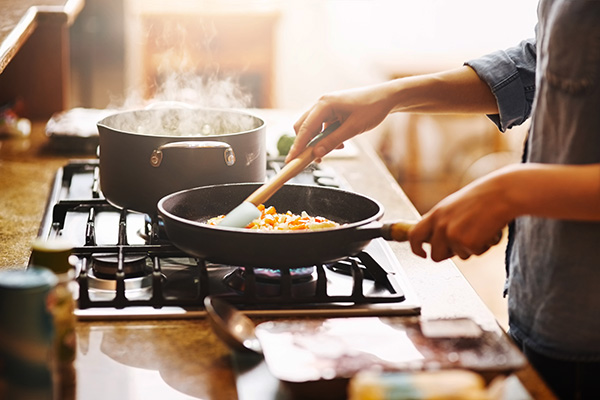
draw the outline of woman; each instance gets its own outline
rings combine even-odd
[[[460,68],[436,74],[405,78],[363,88],[327,94],[301,116],[295,125],[297,136],[287,160],[294,158],[321,129],[323,125],[338,120],[343,124],[313,150],[319,159],[348,138],[375,127],[391,112],[443,113],[485,113],[503,131],[532,118],[522,164],[505,167],[477,180],[441,201],[428,212],[410,233],[410,244],[415,254],[425,257],[424,242],[430,243],[430,257],[437,262],[456,255],[464,259],[483,253],[498,242],[499,233],[509,224],[509,243],[507,251],[509,332],[533,365],[560,398],[596,398],[600,392],[600,218],[600,1],[542,0],[539,5],[536,37],[505,51],[499,51],[468,62]]]

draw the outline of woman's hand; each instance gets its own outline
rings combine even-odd
[[[456,255],[463,259],[467,259],[472,255],[480,255],[499,242],[501,238],[503,229],[514,217],[510,205],[505,196],[506,192],[505,186],[508,182],[503,171],[499,171],[477,180],[445,198],[432,208],[412,230],[409,236],[411,247],[414,253],[422,257],[427,256],[422,244],[428,242],[431,246],[431,258],[435,261],[441,261]]]
[[[481,254],[497,243],[501,237],[501,231],[511,220],[524,215],[535,217],[579,221],[589,221],[600,222],[600,164],[568,165],[528,163],[507,166],[477,180],[442,200],[428,212],[409,234],[409,238],[413,252],[422,257],[427,256],[422,246],[426,242],[431,243],[431,257],[435,262],[457,255],[464,259]]]
[[[322,96],[317,103],[304,113],[294,125],[297,137],[286,159],[288,161],[296,157],[305,148],[309,141],[323,130],[323,126],[339,120],[342,124],[337,130],[318,143],[313,152],[318,160],[337,147],[343,147],[343,142],[356,135],[374,128],[381,123],[393,107],[392,98],[389,94],[389,83],[384,83],[367,87],[331,93]]]

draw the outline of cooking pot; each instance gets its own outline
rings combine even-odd
[[[100,183],[103,194],[110,203],[118,207],[155,215],[157,201],[167,194],[190,188],[216,184],[265,181],[266,172],[266,128],[263,120],[246,112],[236,110],[181,107],[165,107],[121,112],[108,116],[97,123],[99,134]]]

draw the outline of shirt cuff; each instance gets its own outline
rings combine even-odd
[[[467,61],[465,64],[473,69],[482,80],[487,83],[496,99],[499,111],[499,114],[487,115],[498,127],[500,131],[504,132],[511,127],[522,124],[528,118],[528,104],[525,95],[525,89],[519,75],[516,65],[505,51],[497,51],[474,60]]]

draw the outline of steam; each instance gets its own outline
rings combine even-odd
[[[251,102],[251,95],[244,92],[233,77],[227,77],[219,80],[215,77],[206,78],[202,76],[195,76],[191,74],[170,71],[158,89],[153,101],[157,102],[166,101],[182,102],[189,105],[194,105],[198,107],[213,108],[247,108]]]
[[[254,117],[237,111],[248,108],[252,102],[251,94],[243,90],[236,77],[222,75],[210,49],[211,42],[218,34],[213,24],[203,24],[204,40],[198,43],[190,42],[185,28],[178,24],[166,25],[161,32],[162,36],[156,48],[167,49],[159,55],[161,61],[157,68],[156,81],[151,89],[154,94],[149,98],[138,90],[130,90],[121,106],[111,108],[128,111],[106,121],[110,127],[121,130],[145,134],[178,136],[203,135],[215,135],[241,132],[257,128],[261,121]],[[200,69],[194,62],[193,50],[209,55]]]

